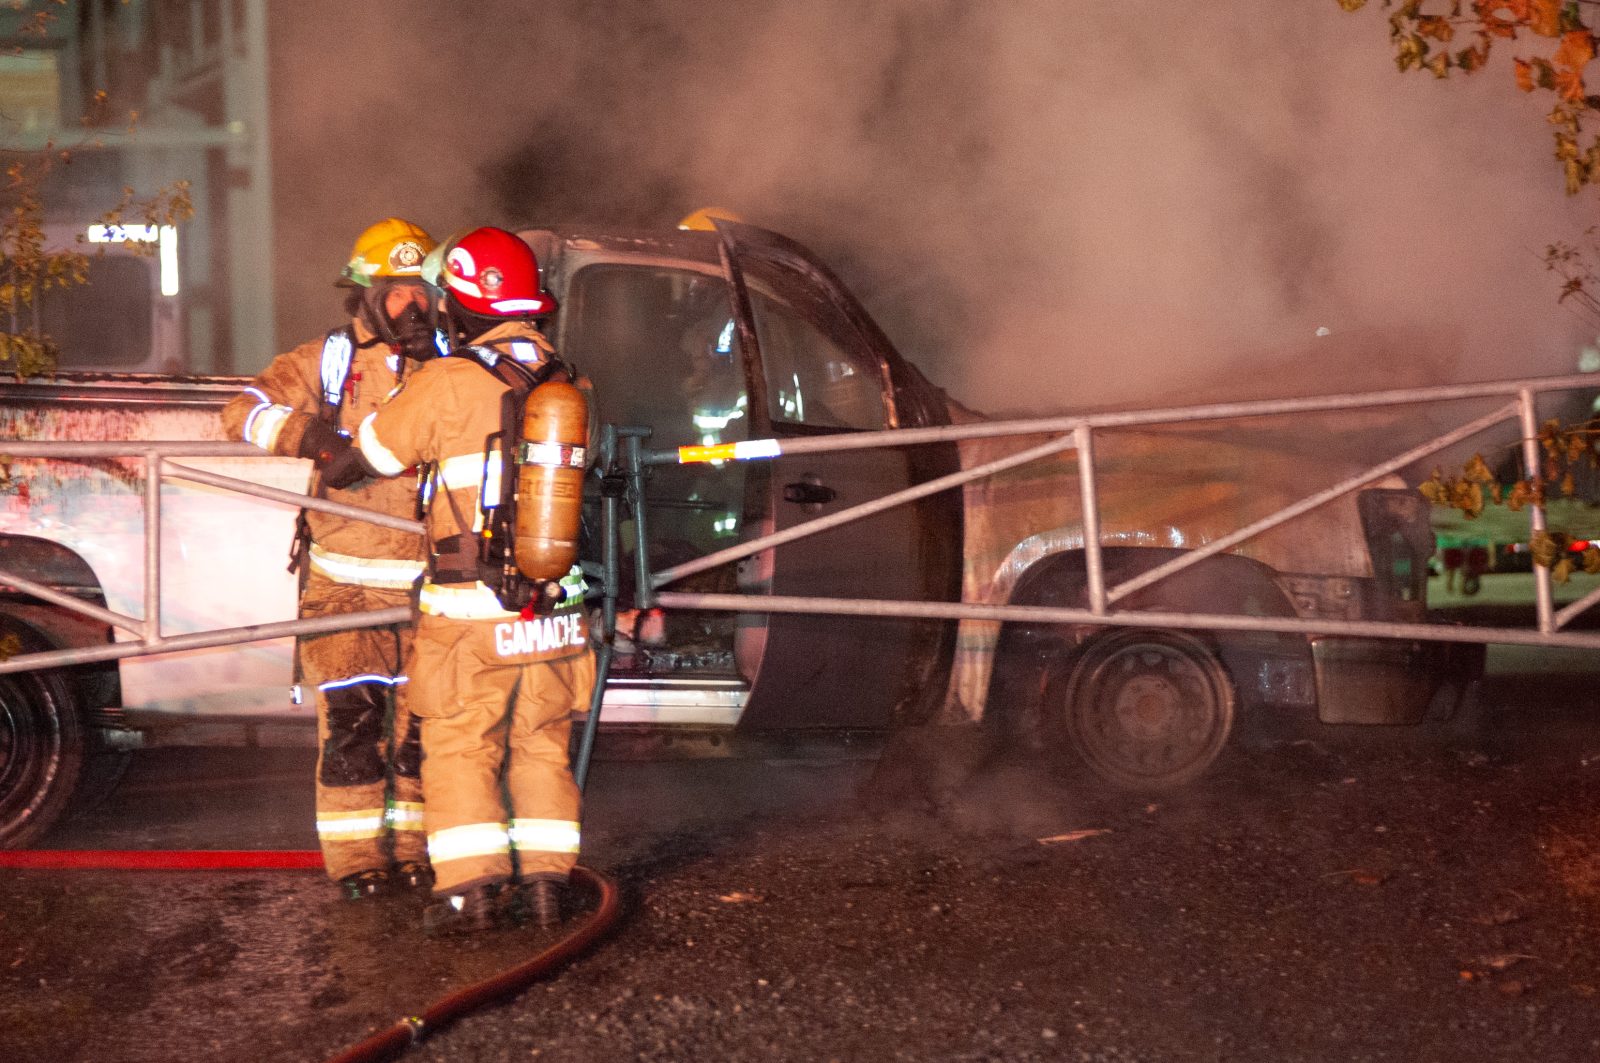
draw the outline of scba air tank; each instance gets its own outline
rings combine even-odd
[[[514,529],[514,556],[518,569],[531,580],[556,581],[567,575],[578,556],[583,487],[589,429],[588,404],[583,393],[571,383],[553,380],[540,384],[529,395],[525,405],[518,458],[516,519]]]

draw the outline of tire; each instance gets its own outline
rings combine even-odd
[[[87,738],[77,689],[60,670],[0,674],[0,848],[25,848],[40,839],[69,808],[83,770]],[[22,652],[35,652],[49,648],[42,638],[30,630],[0,624],[0,632],[16,633],[22,640]]]
[[[1124,629],[1093,638],[1065,667],[1065,676],[1052,681],[1047,688],[1044,723],[1057,750],[1115,787],[1140,792],[1170,790],[1194,782],[1217,760],[1228,740],[1235,721],[1237,694],[1227,671],[1211,646],[1190,635],[1176,631]]]

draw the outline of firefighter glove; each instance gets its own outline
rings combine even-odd
[[[329,452],[317,458],[317,466],[321,473],[322,481],[325,486],[335,489],[347,488],[362,479],[379,475],[365,460],[361,453],[347,436],[337,436],[338,441]]]
[[[296,456],[312,460],[320,466],[329,460],[340,444],[349,445],[349,439],[341,434],[332,426],[319,418],[311,418],[308,422],[301,438]]]

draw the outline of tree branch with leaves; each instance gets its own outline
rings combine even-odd
[[[1391,11],[1388,24],[1399,71],[1426,71],[1441,79],[1457,71],[1469,75],[1485,68],[1499,42],[1519,42],[1525,53],[1512,57],[1514,84],[1525,93],[1548,92],[1555,97],[1546,119],[1553,128],[1556,158],[1563,170],[1569,195],[1600,180],[1600,138],[1593,126],[1600,109],[1600,96],[1587,92],[1585,73],[1596,54],[1596,40],[1588,20],[1600,5],[1590,0],[1385,0],[1381,6]],[[1369,0],[1335,0],[1346,12],[1364,9]]]

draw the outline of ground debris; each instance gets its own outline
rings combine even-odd
[[[1471,921],[1481,926],[1496,927],[1524,921],[1529,917],[1525,907],[1519,904],[1503,904],[1484,914],[1474,917]]]
[[[1107,829],[1097,829],[1082,829],[1045,837],[1038,838],[1037,842],[1043,845],[1069,843],[1098,835],[1112,833]]]
[[[734,891],[718,896],[719,902],[730,904],[753,903],[762,903],[765,898],[760,894],[741,891]]]
[[[1502,971],[1527,960],[1535,960],[1539,958],[1528,954],[1512,953],[1502,953],[1484,957],[1478,960],[1476,965],[1493,971]]]
[[[1389,877],[1387,873],[1358,868],[1332,872],[1325,874],[1323,878],[1347,877],[1349,881],[1357,885],[1368,886],[1374,886],[1381,885]]]

